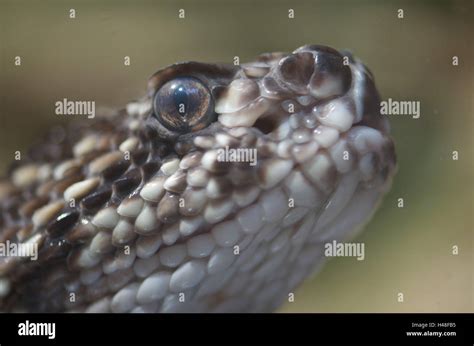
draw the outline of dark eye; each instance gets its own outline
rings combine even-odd
[[[201,129],[208,125],[213,119],[213,101],[210,92],[204,84],[197,79],[192,77],[181,77],[172,80],[166,83],[156,92],[153,103],[155,115],[163,126],[172,131],[185,133]]]

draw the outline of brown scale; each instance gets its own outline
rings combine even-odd
[[[122,198],[129,194],[142,183],[142,173],[140,168],[137,167],[130,170],[120,177],[115,180],[113,184],[113,190],[116,197]]]
[[[110,166],[105,169],[102,173],[102,177],[107,181],[114,181],[117,179],[129,168],[130,164],[130,160],[127,160],[123,159],[121,160],[116,162]]]
[[[149,161],[142,165],[141,169],[142,171],[144,181],[149,181],[153,176],[160,168],[161,167],[159,163],[155,161]]]
[[[160,221],[164,223],[169,224],[176,222],[179,218],[179,195],[170,192],[166,192],[162,199],[160,201],[158,205],[157,212],[157,216]]]
[[[68,232],[72,229],[79,219],[80,213],[75,209],[71,209],[73,210],[63,212],[46,227],[46,231],[48,235],[54,239],[55,238],[63,236],[64,234]]]
[[[97,212],[107,201],[109,201],[112,195],[112,189],[109,187],[103,187],[98,189],[94,192],[84,197],[80,203],[81,207],[85,213],[90,214]]]

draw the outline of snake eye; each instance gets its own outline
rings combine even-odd
[[[213,119],[213,102],[210,91],[202,82],[195,78],[191,77],[180,77],[169,81],[162,86],[155,94],[153,103],[155,115],[162,125],[172,131],[184,133],[199,130],[208,125]]]

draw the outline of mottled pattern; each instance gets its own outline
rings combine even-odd
[[[45,140],[34,147],[28,158],[12,166],[8,178],[0,183],[0,242],[37,243],[40,249],[38,261],[16,257],[0,259],[0,311],[172,312],[196,312],[273,311],[312,272],[320,268],[324,261],[323,246],[326,241],[350,239],[372,215],[382,195],[389,187],[395,168],[395,156],[387,120],[379,114],[379,99],[372,76],[362,64],[346,53],[347,66],[341,54],[331,48],[305,45],[291,54],[275,53],[262,55],[254,62],[240,66],[225,66],[195,63],[176,64],[161,70],[150,78],[147,96],[116,113],[72,125],[70,129],[53,129]],[[162,127],[152,114],[152,98],[161,85],[178,76],[190,76],[200,79],[210,90],[215,102],[215,121],[204,129],[183,135]],[[257,148],[257,164],[218,161],[217,149],[226,148]]]

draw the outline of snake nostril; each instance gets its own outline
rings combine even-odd
[[[260,118],[254,123],[253,127],[259,130],[264,134],[268,134],[272,132],[278,127],[278,123],[277,120],[270,117],[263,117],[265,118]]]

